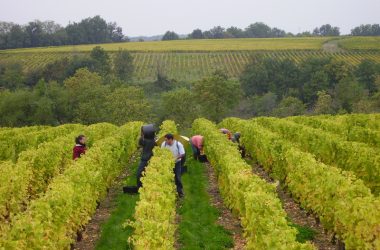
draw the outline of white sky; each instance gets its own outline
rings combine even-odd
[[[249,24],[259,21],[264,22],[270,26],[279,28],[295,33],[307,30],[311,30],[318,26],[328,23],[340,27],[342,33],[349,33],[351,28],[366,23],[380,23],[380,0],[259,0],[139,0],[110,0],[104,1],[94,0],[0,0],[0,21],[10,21],[23,24],[35,19],[43,20],[53,20],[60,24],[65,25],[72,21],[77,22],[84,18],[99,15],[108,21],[114,21],[123,28],[123,32],[128,36],[149,35],[163,34],[166,30],[172,30],[180,34],[187,34],[197,27],[205,30],[220,25],[224,27],[235,26],[245,29]]]

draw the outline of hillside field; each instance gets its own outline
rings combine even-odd
[[[53,47],[7,50],[0,51],[0,63],[19,63],[23,65],[25,71],[37,70],[54,61],[65,57],[80,56],[86,56],[94,46],[101,46],[112,55],[120,48],[131,51],[134,58],[135,71],[134,79],[138,81],[150,81],[155,79],[158,67],[169,77],[181,81],[194,81],[208,75],[216,69],[220,69],[226,72],[231,77],[238,77],[251,58],[259,54],[268,57],[282,59],[287,58],[299,63],[310,57],[333,57],[357,66],[363,59],[370,59],[380,63],[380,38],[370,37],[326,38],[318,37],[316,38],[286,38],[264,39],[241,39],[189,40],[121,43]],[[323,45],[331,40],[339,46],[336,51],[325,51]]]

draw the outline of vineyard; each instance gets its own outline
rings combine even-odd
[[[99,240],[111,242],[103,248],[99,245],[88,248],[82,248],[75,245],[90,238],[86,225],[94,222],[91,218],[97,215],[102,203],[108,199],[117,178],[124,172],[127,181],[135,184],[135,175],[139,152],[137,144],[142,122],[131,122],[119,127],[108,123],[101,123],[88,126],[77,124],[68,124],[55,127],[41,126],[18,128],[0,128],[0,249],[126,249],[185,249],[202,248],[223,249],[231,248],[230,241],[234,242],[236,249],[380,249],[380,151],[380,114],[364,115],[354,115],[275,118],[262,117],[249,120],[228,118],[217,125],[205,119],[198,119],[193,122],[192,133],[204,135],[204,150],[210,163],[200,164],[190,159],[191,151],[187,147],[188,171],[183,178],[186,194],[184,199],[176,198],[173,169],[174,161],[172,154],[167,150],[156,148],[142,179],[143,186],[137,195],[119,194],[126,203],[116,203],[116,209],[110,212],[113,233],[107,235],[107,229],[100,230]],[[186,231],[189,227],[197,224],[205,211],[216,213],[214,205],[210,203],[215,192],[207,194],[207,187],[213,180],[204,172],[207,168],[216,174],[215,184],[222,199],[222,204],[239,225],[242,232],[228,232],[231,228],[213,227],[227,214],[208,215],[201,227],[213,230],[213,235],[195,243],[194,236],[208,233],[200,230]],[[300,240],[298,229],[281,192],[287,193],[295,206],[321,228],[318,237],[324,238],[333,248],[321,247],[319,239]],[[75,137],[79,134],[85,134],[88,139],[86,154],[74,161],[71,156]],[[228,128],[231,132],[241,132],[240,144],[244,146],[248,156],[243,159],[238,149],[218,128]],[[158,138],[170,133],[178,134],[176,124],[172,121],[164,121],[160,127]],[[189,189],[196,175],[204,181],[197,191]],[[193,202],[199,203],[196,197],[204,195],[206,204],[201,207],[188,206]],[[236,247],[238,234],[242,238],[243,246]],[[113,213],[121,213],[117,220],[112,219]],[[258,174],[256,169],[261,169],[262,173]],[[121,241],[116,240],[122,234]]]
[[[245,67],[250,61],[252,57],[259,56],[281,60],[284,59],[290,59],[297,63],[302,63],[302,61],[310,57],[317,58],[321,58],[332,57],[346,62],[352,65],[356,65],[367,58],[380,64],[380,52],[352,51],[330,53],[319,50],[277,50],[274,49],[270,51],[220,51],[184,52],[133,52],[135,70],[134,75],[135,80],[142,81],[148,81],[155,80],[158,69],[164,72],[168,77],[179,80],[197,80],[212,73],[215,69],[220,69],[227,73],[230,77],[238,77]],[[0,63],[19,63],[23,65],[25,71],[30,71],[42,69],[46,65],[59,59],[68,58],[75,56],[86,56],[88,53],[80,52],[63,52],[65,53],[49,52],[39,53],[33,52],[29,53],[21,52],[19,53],[0,53]],[[114,52],[110,52],[111,59],[114,55]]]

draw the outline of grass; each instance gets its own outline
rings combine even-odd
[[[92,50],[96,46],[100,46],[109,51],[116,51],[120,48],[129,50],[130,51],[138,51],[142,52],[153,51],[159,52],[166,51],[231,51],[254,50],[320,50],[324,42],[332,38],[322,37],[311,37],[309,38],[252,38],[230,39],[210,39],[188,40],[161,41],[116,43],[102,44],[78,45],[72,45],[51,47],[31,48],[13,49],[0,51],[1,53],[39,52],[84,52]]]
[[[315,236],[316,232],[316,231],[309,227],[301,226],[301,225],[290,222],[290,226],[295,228],[298,232],[296,238],[297,241],[301,243],[305,243],[305,242],[313,240]]]
[[[96,250],[119,250],[132,249],[128,242],[128,238],[132,235],[134,229],[127,227],[129,228],[124,228],[123,225],[127,219],[132,219],[135,211],[135,205],[139,199],[139,195],[129,195],[121,193],[117,197],[115,201],[117,205],[115,210],[112,213],[110,217],[101,227],[101,235],[96,245]],[[136,173],[139,162],[139,158],[134,163],[127,167],[131,170],[131,174],[127,177],[125,181],[125,185],[136,185]]]
[[[188,158],[187,163],[188,171],[182,178],[184,186],[185,198],[182,202],[178,212],[181,216],[181,220],[179,226],[179,242],[181,246],[181,249],[228,249],[233,247],[233,240],[231,235],[232,234],[216,223],[220,215],[218,210],[210,204],[210,198],[207,192],[207,188],[208,182],[205,173],[205,167],[203,164]]]
[[[351,50],[380,50],[380,37],[350,37],[343,39],[339,40],[338,44],[344,49]]]

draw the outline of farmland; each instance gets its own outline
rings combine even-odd
[[[104,228],[97,237],[92,230],[83,230],[88,223],[97,223],[89,219],[101,212],[95,208],[105,200],[112,199],[112,192],[121,192],[119,187],[110,193],[106,192],[115,185],[114,181],[118,176],[134,186],[136,166],[137,142],[142,122],[131,122],[119,127],[106,123],[94,124],[89,126],[68,124],[56,127],[40,126],[20,128],[0,128],[2,152],[1,158],[0,221],[0,248],[11,249],[66,249],[75,244],[89,244],[88,239],[98,239],[99,243],[91,242],[93,248],[101,249],[133,247],[137,249],[176,249],[206,246],[223,249],[239,244],[247,249],[321,249],[321,242],[335,248],[328,235],[334,235],[334,239],[346,249],[379,249],[380,239],[378,228],[380,222],[379,177],[380,164],[378,151],[380,126],[378,114],[367,115],[354,115],[275,118],[258,118],[247,120],[228,118],[217,125],[205,119],[198,119],[193,122],[191,134],[202,134],[205,139],[205,151],[210,163],[202,164],[188,159],[188,170],[183,179],[187,196],[180,201],[176,196],[172,167],[174,163],[170,152],[156,148],[142,180],[143,186],[138,196],[119,194],[115,210],[105,220]],[[284,203],[292,202],[292,209],[305,210],[303,221],[310,221],[302,226],[308,228],[314,217],[320,229],[317,235],[301,241],[299,227],[294,226],[297,220]],[[71,141],[76,133],[84,133],[89,137],[87,153],[76,161],[71,160]],[[222,127],[241,132],[241,139],[249,157],[242,158],[237,148],[217,128]],[[159,138],[167,133],[178,133],[174,121],[164,121],[160,127]],[[227,210],[221,213],[222,206],[211,203],[216,191],[207,191],[207,185],[215,185]],[[242,232],[234,231],[234,238],[230,238],[233,228],[215,220],[227,217],[240,225]],[[285,191],[291,194],[286,202],[280,194]],[[201,233],[201,228],[207,228],[208,232]],[[211,175],[216,174],[218,181]],[[176,213],[182,215],[176,219]]]
[[[230,77],[238,77],[244,68],[253,56],[260,55],[267,57],[279,59],[291,59],[298,63],[310,57],[320,58],[329,57],[333,57],[346,62],[352,65],[356,65],[365,59],[370,59],[376,62],[380,63],[380,52],[367,52],[363,51],[353,52],[343,52],[329,53],[318,50],[310,51],[288,50],[290,51],[259,51],[255,52],[251,51],[204,52],[141,52],[133,52],[135,69],[134,78],[139,81],[149,81],[155,79],[158,67],[164,70],[168,77],[179,80],[196,80],[210,74],[216,69],[220,69],[227,73]],[[87,53],[59,53],[49,52],[47,53],[32,53],[0,54],[0,63],[21,63],[26,71],[40,69],[44,66],[58,59],[66,57],[70,58],[74,55],[85,56]],[[113,56],[112,51],[109,55]]]
[[[133,54],[135,70],[134,79],[138,81],[151,81],[155,79],[159,67],[170,78],[182,81],[193,81],[208,75],[217,69],[221,69],[231,77],[238,77],[252,57],[259,55],[277,59],[289,59],[299,63],[308,58],[313,57],[318,58],[333,57],[355,66],[365,59],[369,59],[380,63],[380,53],[378,46],[379,42],[378,38],[366,37],[368,38],[345,38],[337,40],[338,46],[343,49],[331,52],[323,50],[323,44],[333,38],[283,38],[261,39],[235,39],[191,40],[144,42],[101,44],[100,46],[110,53],[111,58],[119,48],[129,50]],[[89,52],[95,45],[79,45],[77,46],[69,46],[23,49],[8,50],[0,51],[0,63],[18,63],[23,65],[25,71],[38,70],[50,63],[66,57],[71,58],[75,56],[87,56]]]

